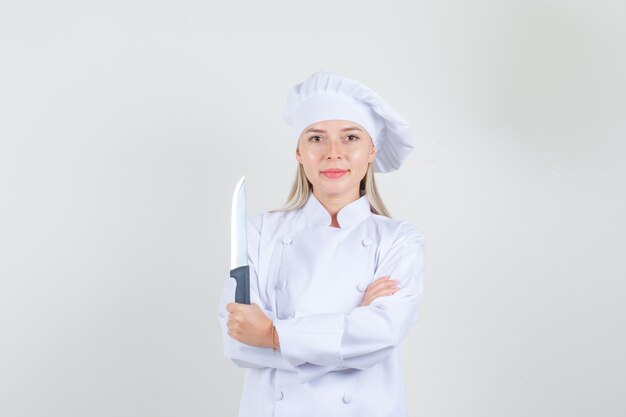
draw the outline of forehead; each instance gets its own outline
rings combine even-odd
[[[306,127],[303,131],[303,133],[312,132],[321,133],[325,133],[329,131],[349,131],[353,130],[365,132],[365,129],[360,125],[358,123],[346,120],[326,120],[316,122]]]

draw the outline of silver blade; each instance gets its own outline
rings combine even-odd
[[[242,176],[235,188],[233,196],[231,214],[231,270],[248,264],[247,241],[247,220],[245,194],[245,176]]]

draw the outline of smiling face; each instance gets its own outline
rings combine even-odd
[[[296,158],[303,166],[307,179],[312,183],[314,195],[329,198],[345,198],[351,200],[359,197],[359,186],[366,173],[369,164],[375,159],[375,149],[370,136],[359,124],[344,120],[328,120],[314,123],[305,128],[300,136],[296,153]]]

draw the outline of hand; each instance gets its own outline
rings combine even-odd
[[[391,295],[398,290],[398,280],[389,279],[389,276],[384,276],[377,279],[369,285],[364,296],[363,303],[359,306],[368,306],[372,301],[378,297]]]
[[[253,346],[268,347],[272,347],[272,329],[271,331],[272,322],[257,304],[253,303],[251,305],[232,302],[227,304],[226,308],[229,313],[227,321],[228,335],[241,342]]]

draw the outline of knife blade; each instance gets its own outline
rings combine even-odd
[[[245,194],[245,176],[242,176],[235,188],[233,195],[231,211],[231,265],[230,276],[236,280],[235,302],[245,304],[250,304],[250,289],[247,238],[247,220]]]

